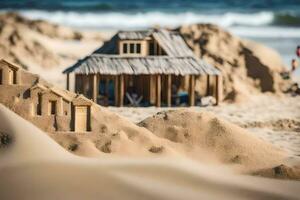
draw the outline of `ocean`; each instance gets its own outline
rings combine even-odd
[[[193,0],[132,0],[128,1],[122,0],[88,0],[90,1],[78,0],[0,0],[0,12],[13,11],[17,11],[28,18],[35,19],[44,19],[56,23],[82,29],[94,29],[99,30],[110,29],[142,29],[158,25],[173,28],[183,24],[206,23],[213,23],[218,25],[241,37],[254,40],[276,49],[282,56],[285,64],[290,68],[291,59],[296,58],[295,51],[297,45],[300,45],[300,0]],[[296,73],[300,76],[299,68]]]

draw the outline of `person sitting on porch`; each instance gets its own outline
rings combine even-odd
[[[188,93],[182,89],[177,87],[174,83],[172,86],[172,103],[177,106],[181,104],[189,103],[188,102]]]
[[[136,90],[136,86],[135,88],[132,81],[131,82],[130,80],[129,85],[127,89],[126,95],[127,99],[127,103],[131,106],[140,106],[141,102],[143,98],[143,96],[139,96],[139,95]]]

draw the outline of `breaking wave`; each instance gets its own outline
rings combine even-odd
[[[250,14],[233,13],[217,14],[204,14],[191,12],[177,13],[148,12],[142,13],[132,13],[110,12],[99,13],[89,12],[76,12],[72,11],[68,12],[58,11],[53,12],[34,10],[27,10],[25,11],[21,11],[21,14],[32,19],[41,19],[48,20],[55,23],[76,27],[99,28],[111,28],[115,29],[134,28],[144,28],[159,25],[159,26],[174,27],[185,24],[204,23],[213,23],[224,27],[228,27],[236,25],[251,26],[260,26],[270,24],[274,21],[275,17],[272,12],[261,12]]]

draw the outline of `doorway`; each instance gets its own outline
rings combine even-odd
[[[88,121],[89,123],[88,116],[88,107],[86,106],[76,106],[75,109],[75,132],[84,132],[88,131]]]

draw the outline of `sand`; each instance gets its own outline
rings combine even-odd
[[[252,174],[255,172],[266,169],[272,169],[280,165],[284,164],[294,168],[300,163],[293,165],[289,165],[289,154],[284,149],[274,146],[268,142],[261,139],[244,129],[226,121],[209,112],[196,112],[190,109],[177,109],[176,111],[162,112],[139,123],[138,126],[124,117],[118,115],[108,109],[94,105],[93,110],[93,116],[97,121],[100,131],[87,134],[81,133],[66,133],[62,132],[54,133],[48,133],[51,137],[67,150],[77,155],[95,158],[121,156],[134,158],[155,157],[162,157],[187,158],[192,159],[197,162],[212,164],[223,165],[239,173],[246,174]],[[292,177],[286,176],[280,178],[288,178],[295,179],[299,178],[298,176]],[[297,169],[296,174],[300,173]],[[278,176],[275,173],[273,177]]]
[[[277,149],[267,142],[261,140],[242,128],[230,123],[211,113],[205,112],[196,112],[192,109],[185,109],[160,113],[141,122],[137,125],[124,117],[118,115],[111,111],[92,102],[91,115],[91,132],[87,133],[75,133],[68,129],[70,125],[68,120],[59,117],[59,127],[67,127],[58,129],[53,128],[54,121],[52,121],[44,115],[40,117],[32,117],[32,112],[27,108],[30,107],[30,102],[34,102],[34,96],[29,96],[25,100],[22,94],[29,90],[31,85],[27,85],[23,82],[23,86],[2,86],[3,91],[0,96],[0,101],[10,109],[49,134],[54,140],[67,150],[77,155],[89,157],[107,157],[112,156],[141,157],[181,157],[193,159],[194,161],[213,164],[228,165],[227,167],[237,170],[241,173],[250,174],[261,170],[270,169],[286,163],[288,154]],[[77,95],[58,88],[53,88],[72,99]],[[42,80],[39,84],[45,87],[50,84]],[[35,82],[37,75],[32,75],[32,80],[27,83]],[[285,176],[286,178],[297,179],[298,176]],[[25,77],[25,71],[22,70],[21,76]],[[27,79],[30,73],[26,72]],[[275,172],[274,177],[278,175]]]
[[[125,199],[231,199],[299,199],[299,192],[300,182],[291,182],[237,175],[220,167],[216,167],[198,163],[185,159],[153,159],[149,158],[141,159],[115,157],[102,159],[84,158],[73,155],[62,148],[44,133],[0,104],[1,133],[12,139],[5,143],[1,143],[0,154],[0,199]]]
[[[300,137],[299,132],[300,124],[299,122],[300,116],[298,111],[300,110],[299,97],[289,97],[287,96],[281,97],[270,95],[261,95],[257,96],[253,96],[247,103],[235,104],[223,104],[217,107],[198,107],[188,108],[194,112],[210,112],[216,114],[219,118],[238,125],[244,128],[253,136],[273,145],[275,147],[280,149],[286,153],[286,157],[281,175],[275,175],[275,166],[261,173],[254,173],[269,177],[284,178],[290,178],[291,171],[284,172],[286,168],[292,167],[296,169],[297,175],[293,177],[299,180],[300,176],[299,172],[300,160]],[[171,129],[180,136],[186,131],[191,135],[191,139],[185,140],[181,140],[180,143],[189,144],[190,140],[196,142],[198,146],[202,144],[197,142],[197,138],[195,138],[194,134],[199,134],[206,126],[202,126],[205,121],[199,121],[195,122],[190,120],[189,116],[186,117],[188,121],[184,118],[177,118],[167,121],[160,119],[152,119],[152,116],[159,112],[163,112],[171,110],[179,111],[183,108],[157,108],[153,107],[149,108],[119,108],[109,107],[110,110],[120,114],[133,122],[143,124],[141,121],[150,121],[151,123],[148,128],[158,135],[164,137],[170,137],[170,135],[164,135],[170,130],[169,125],[174,125]],[[237,144],[241,144],[240,142],[238,137],[233,137],[232,142],[239,141]],[[227,141],[225,144],[230,144],[227,137],[221,142]],[[164,121],[162,125],[159,122]],[[241,131],[237,131],[238,135]],[[247,141],[249,145],[250,140]],[[195,116],[193,120],[197,117]]]
[[[206,107],[193,107],[192,111],[206,111],[214,113],[219,117],[247,129],[252,134],[288,152],[290,156],[300,156],[300,136],[299,132],[300,128],[300,104],[300,97],[279,96],[267,95],[254,95],[248,99],[248,102],[237,104],[223,104],[217,107],[210,106]],[[109,107],[110,110],[123,116],[135,123],[137,123],[159,112],[169,110],[177,110],[182,108],[157,108],[153,107],[147,108],[123,108]]]
[[[11,62],[18,64],[33,73],[37,73],[38,74],[47,80],[63,88],[65,87],[65,78],[62,73],[63,70],[74,63],[79,59],[92,52],[101,45],[104,40],[112,34],[108,32],[102,33],[91,31],[80,31],[39,20],[31,20],[21,16],[16,13],[2,13],[0,16],[0,52],[1,58],[4,58]]]
[[[237,165],[247,169],[258,169],[275,166],[283,162],[285,157],[285,153],[275,148],[271,145],[250,134],[249,132],[237,126],[220,119],[213,114],[208,112],[196,112],[192,110],[180,109],[161,112],[140,122],[139,125],[146,128],[159,137],[165,138],[174,142],[183,144],[190,150],[190,154],[194,154],[192,149],[199,149],[196,154],[199,155],[199,152],[203,152],[207,155],[211,154],[212,157],[216,158],[222,163]]]
[[[236,36],[214,24],[196,24],[190,25],[182,26],[177,29],[183,36],[187,43],[194,52],[196,56],[217,67],[222,72],[224,89],[224,96],[226,101],[231,102],[241,102],[246,101],[253,94],[259,94],[262,92],[280,93],[290,85],[290,80],[283,80],[280,75],[281,72],[286,70],[280,55],[276,51],[261,44],[249,40],[245,40]]]
[[[156,158],[185,158],[192,159],[197,162],[211,164],[224,165],[228,168],[242,174],[257,174],[262,176],[266,173],[268,177],[274,177],[290,179],[299,179],[300,170],[295,167],[300,166],[297,164],[290,165],[290,154],[283,148],[275,147],[267,141],[264,141],[248,131],[221,118],[219,109],[222,107],[207,107],[207,111],[216,109],[216,115],[211,112],[196,112],[199,107],[187,109],[182,109],[178,108],[174,110],[159,113],[140,122],[138,125],[108,109],[100,106],[92,102],[91,115],[92,131],[88,133],[75,133],[67,129],[54,129],[52,124],[46,116],[38,117],[32,117],[32,112],[28,111],[28,106],[33,99],[22,99],[18,94],[22,94],[29,90],[30,86],[22,85],[24,86],[12,86],[2,87],[3,91],[1,101],[4,105],[44,131],[59,144],[67,150],[77,155],[88,157],[94,157],[98,158],[120,156],[135,158],[155,157]],[[284,127],[285,124],[292,123],[286,127],[292,129],[297,129],[297,122],[286,119],[281,119],[280,123],[272,122],[278,128]],[[269,124],[261,120],[239,125],[245,127],[263,127]],[[76,96],[75,94],[58,88],[54,89],[72,98]],[[280,173],[284,170],[276,170],[276,167],[281,166],[282,164],[284,168],[291,168],[292,172]],[[61,127],[68,126],[68,121],[60,120]],[[150,108],[148,109],[144,108],[145,111],[151,111],[156,112],[162,108],[156,109]],[[50,85],[45,80],[39,83],[45,86]],[[232,108],[232,105],[223,105],[225,110]],[[37,76],[32,75],[32,79],[29,83],[37,79]],[[117,111],[127,109],[129,108],[118,108]],[[237,110],[230,114],[238,114]],[[137,113],[139,117],[143,115]],[[28,71],[26,76],[29,77]]]

